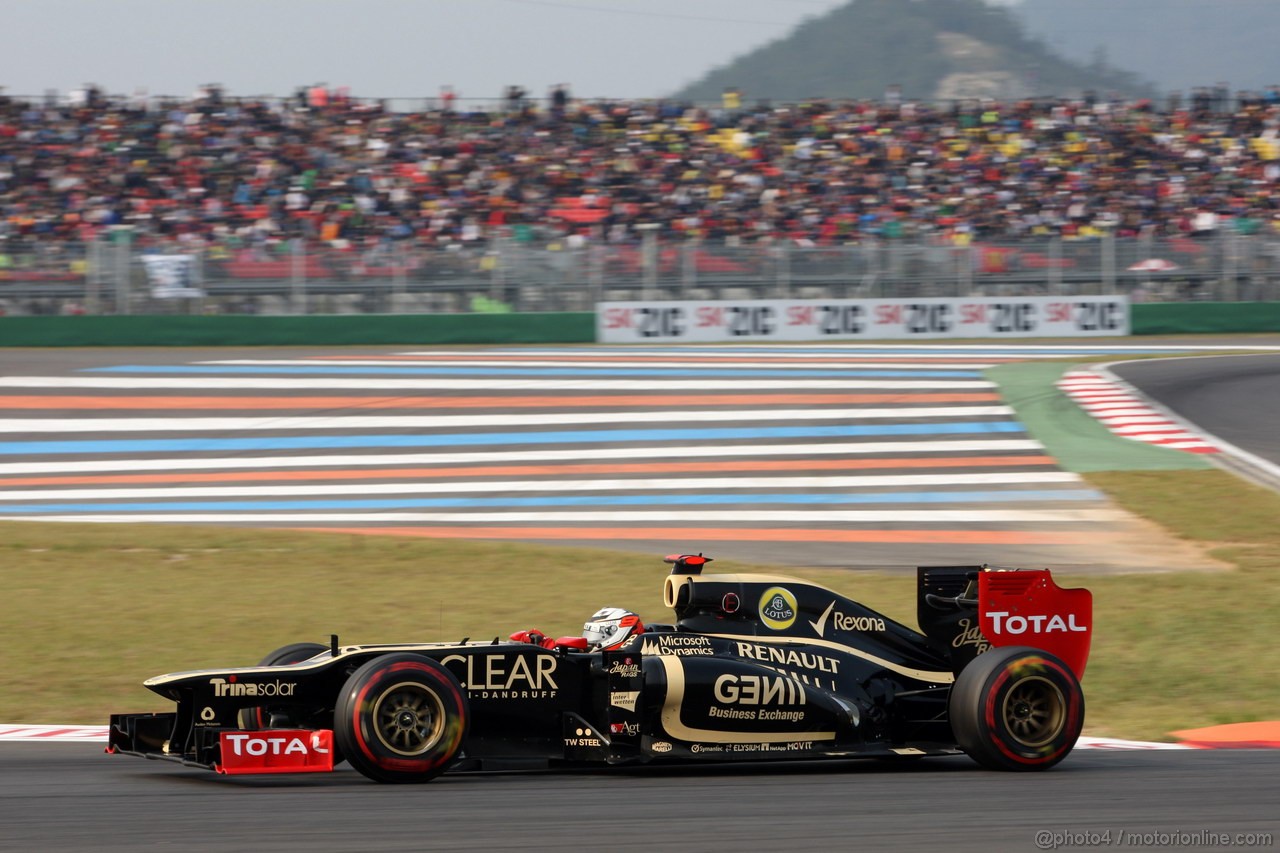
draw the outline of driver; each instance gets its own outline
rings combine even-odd
[[[585,651],[600,651],[616,649],[633,637],[644,632],[644,625],[638,614],[621,608],[607,607],[599,609],[584,625],[582,638],[568,638],[552,639],[536,629],[518,632],[509,636],[512,641],[531,643],[551,650],[561,646],[582,647],[585,642]]]
[[[591,651],[611,650],[619,648],[629,639],[644,632],[644,625],[639,616],[632,612],[621,608],[605,607],[596,612],[584,625],[583,636],[587,641]]]

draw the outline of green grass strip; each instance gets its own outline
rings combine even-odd
[[[1077,365],[1059,362],[1006,364],[987,370],[986,376],[996,383],[1005,402],[1013,408],[1018,419],[1025,425],[1030,436],[1041,442],[1063,469],[1078,473],[1109,471],[1171,470],[1193,470],[1210,468],[1210,464],[1196,454],[1156,446],[1115,435],[1054,385],[1062,374]]]

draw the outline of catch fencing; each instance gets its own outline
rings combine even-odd
[[[440,246],[388,239],[366,247],[286,241],[243,247],[148,241],[145,246],[124,233],[87,243],[5,241],[0,247],[0,313],[11,315],[263,314],[268,315],[495,313],[593,310],[598,302],[655,300],[916,298],[931,297],[1123,295],[1135,302],[1280,301],[1280,236],[1222,231],[1209,236],[1165,239],[1037,239],[982,241],[967,245],[908,239],[866,240],[850,245],[814,246],[787,242],[734,246],[647,233],[637,243],[576,243],[577,237],[506,236]]]

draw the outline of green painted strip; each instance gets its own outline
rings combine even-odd
[[[22,347],[95,346],[229,346],[466,344],[587,343],[595,341],[595,312],[549,312],[516,314],[359,315],[260,316],[234,315],[204,316],[142,316],[0,317],[0,346]]]
[[[1030,436],[1041,442],[1062,468],[1074,472],[1201,469],[1213,467],[1199,455],[1161,447],[1116,436],[1054,386],[1062,374],[1077,365],[1058,363],[1017,363],[1002,365],[985,371],[987,378],[996,383],[1005,402],[1012,407]]]

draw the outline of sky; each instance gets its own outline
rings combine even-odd
[[[848,0],[0,0],[0,84],[9,95],[40,95],[50,89],[65,92],[91,82],[114,94],[129,94],[142,87],[150,94],[188,96],[202,83],[220,83],[231,95],[289,95],[301,85],[347,86],[353,96],[416,99],[436,96],[449,85],[464,99],[496,98],[511,84],[521,85],[533,96],[544,96],[553,84],[565,83],[575,97],[652,98],[668,95],[729,60],[788,33],[803,20],[845,4]]]

